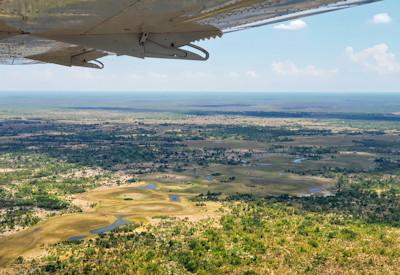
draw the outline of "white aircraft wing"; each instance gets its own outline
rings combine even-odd
[[[207,60],[209,56],[207,51],[193,44],[199,40],[219,37],[226,33],[311,15],[318,14],[375,2],[381,0],[167,0],[4,0],[0,2],[0,64],[31,64],[32,62],[51,63],[68,66],[79,66],[102,69],[103,65],[98,59],[111,54],[132,56],[142,58],[146,57],[191,60]]]

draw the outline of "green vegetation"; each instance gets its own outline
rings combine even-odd
[[[195,111],[180,109],[175,112],[149,112],[133,113],[133,108],[97,107],[76,107],[21,114],[21,110],[0,113],[0,250],[0,265],[10,264],[11,273],[30,274],[296,274],[302,273],[317,274],[400,274],[400,148],[399,115],[391,114],[314,112],[310,110],[296,112],[278,111],[254,112],[241,105],[231,111],[223,104],[218,112],[210,111],[214,103],[195,107]],[[131,223],[106,234],[96,235],[90,231],[112,224],[120,216]],[[39,255],[46,248],[48,253],[32,260],[24,256]],[[73,236],[87,236],[84,240],[66,241]]]
[[[1,215],[0,220],[0,233],[1,233],[7,230],[13,230],[17,227],[27,227],[32,226],[39,222],[41,220],[28,208],[9,208],[5,210],[5,212]]]
[[[18,228],[22,228],[35,225],[40,219],[35,212],[42,212],[49,214],[55,211],[72,212],[80,210],[75,206],[70,204],[68,196],[74,194],[96,187],[103,176],[98,175],[94,176],[89,176],[75,164],[69,164],[41,154],[8,153],[1,156],[0,165],[0,171],[2,168],[6,172],[0,173],[0,207],[4,212],[0,217],[0,233]]]
[[[341,190],[331,197],[305,199],[303,205],[304,209],[323,212],[326,211],[334,211],[349,214],[354,217],[372,223],[386,224],[400,228],[400,178],[396,177],[387,178],[371,177],[364,175],[358,175],[356,179],[352,179],[350,186],[341,187]]]
[[[342,215],[368,223],[383,224],[395,227],[400,227],[400,178],[396,177],[385,178],[373,177],[369,177],[365,175],[357,175],[349,180],[342,177],[338,180],[337,191],[334,196],[321,196],[293,197],[285,195],[276,197],[269,197],[268,201],[274,202],[278,202],[310,212],[321,213],[330,213]],[[227,200],[253,201],[258,199],[250,194],[238,194],[227,197]],[[208,196],[199,196],[196,200],[207,200]]]
[[[166,220],[156,227],[148,227],[146,231],[141,233],[134,232],[134,227],[99,236],[93,240],[81,242],[68,242],[57,245],[51,249],[51,255],[40,262],[32,262],[28,268],[35,273],[102,274],[224,274],[235,273],[244,274],[291,273],[308,273],[312,274],[331,273],[341,273],[344,267],[348,273],[394,273],[399,272],[400,249],[398,240],[400,233],[382,225],[375,225],[352,219],[344,215],[334,214],[314,213],[277,203],[259,201],[228,204],[225,214],[218,221],[208,220],[196,223],[177,220]]]

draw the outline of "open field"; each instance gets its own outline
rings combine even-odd
[[[221,192],[228,195],[239,193],[246,193],[261,196],[286,194],[295,195],[301,195],[313,193],[313,189],[317,193],[330,193],[335,184],[335,180],[318,177],[301,176],[282,172],[276,172],[269,171],[262,167],[232,167],[221,165],[216,165],[203,169],[194,171],[188,170],[185,175],[194,175],[197,179],[208,180],[208,190],[214,192]],[[206,189],[200,185],[188,189],[188,191],[200,193]]]
[[[122,262],[134,274],[277,274],[308,273],[315,274],[394,273],[398,272],[400,221],[400,127],[396,115],[400,107],[394,100],[389,100],[379,112],[374,110],[378,98],[364,99],[366,104],[347,113],[348,102],[340,98],[332,99],[336,106],[319,97],[310,105],[305,98],[295,97],[299,103],[286,102],[277,95],[265,98],[261,95],[233,97],[229,99],[198,97],[198,103],[187,97],[178,103],[162,95],[156,100],[147,100],[145,95],[120,101],[109,96],[86,97],[80,102],[64,94],[60,99],[50,98],[53,108],[42,106],[32,97],[28,108],[11,109],[12,96],[0,102],[0,259],[1,273],[18,274],[90,273],[99,274],[118,272]]]
[[[179,201],[175,202],[171,201],[167,193],[151,190],[146,190],[147,185],[144,183],[126,187],[102,188],[78,195],[74,198],[79,205],[92,205],[94,207],[84,212],[51,217],[33,227],[13,235],[0,238],[0,266],[3,266],[19,256],[32,257],[40,255],[43,251],[43,246],[67,240],[75,236],[84,236],[93,237],[91,231],[111,224],[119,218],[132,222],[145,223],[151,223],[153,217],[163,216],[178,217],[187,217],[190,219],[200,219],[214,216],[219,206],[214,203],[204,207],[197,207],[192,203],[187,200],[184,193],[179,195]]]

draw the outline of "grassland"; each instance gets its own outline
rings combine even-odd
[[[381,225],[367,224],[338,214],[317,214],[288,207],[283,204],[259,201],[258,202],[230,204],[229,210],[219,219],[211,219],[194,223],[172,219],[168,219],[157,226],[148,227],[145,232],[139,233],[126,227],[115,232],[97,237],[91,242],[65,242],[51,249],[51,254],[42,264],[30,263],[28,268],[38,273],[116,274],[283,274],[307,273],[312,274],[358,274],[362,273],[381,274],[395,274],[399,272],[400,249],[399,245],[400,231]]]
[[[379,123],[370,116],[364,121],[325,119],[291,117],[287,118],[208,113],[199,115],[190,114],[185,110],[163,112],[99,107],[93,108],[55,108],[51,110],[5,111],[0,116],[0,273],[13,274],[194,274],[281,274],[304,273],[316,274],[399,273],[400,213],[400,132],[396,121]],[[96,235],[93,230],[108,226],[121,219],[130,223],[105,234]],[[83,235],[85,240],[68,240]]]
[[[118,218],[122,217],[130,222],[145,223],[154,222],[153,217],[167,216],[172,217],[188,217],[195,219],[203,217],[212,216],[214,210],[218,208],[215,204],[211,204],[207,207],[197,207],[192,203],[188,202],[186,196],[189,194],[181,193],[179,202],[172,202],[166,193],[146,189],[147,184],[143,183],[127,187],[101,188],[74,196],[72,202],[86,210],[79,213],[74,213],[54,216],[46,219],[30,229],[0,239],[0,265],[6,264],[20,256],[27,257],[32,257],[40,254],[44,245],[52,244],[63,241],[75,236],[93,236],[91,231],[111,224]]]

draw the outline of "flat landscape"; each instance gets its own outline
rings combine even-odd
[[[117,274],[123,272],[130,274],[276,274],[308,273],[313,274],[400,273],[400,105],[398,95],[364,95],[364,104],[347,111],[354,99],[361,100],[359,95],[330,95],[325,97],[309,94],[294,97],[274,94],[257,94],[230,96],[194,95],[174,95],[167,98],[163,94],[115,95],[105,94],[98,96],[87,94],[78,100],[72,95],[43,94],[40,101],[26,94],[0,96],[0,274]],[[383,105],[376,110],[376,101]]]

